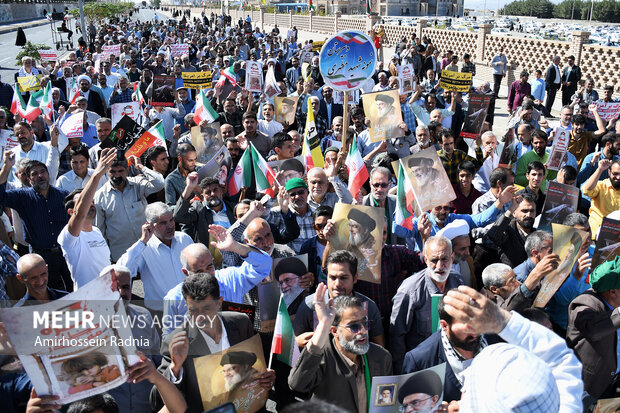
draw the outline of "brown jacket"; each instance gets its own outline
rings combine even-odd
[[[617,331],[620,326],[620,315],[617,309],[611,310],[600,295],[590,288],[571,302],[569,306],[569,318],[567,332],[567,340],[569,347],[573,348],[577,356],[583,364],[583,370],[582,375],[586,391],[595,398],[599,398],[606,388],[611,384],[617,369]]]

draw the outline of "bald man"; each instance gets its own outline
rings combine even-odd
[[[226,301],[244,303],[244,295],[270,275],[272,264],[272,258],[261,251],[233,240],[232,236],[221,227],[213,224],[210,229],[216,228],[216,239],[223,238],[218,245],[224,242],[227,246],[218,248],[224,253],[233,252],[242,257],[243,263],[239,266],[229,267],[219,270],[215,270],[212,257],[208,249],[202,244],[198,243],[189,245],[181,251],[180,259],[183,272],[187,275],[205,272],[214,275],[219,284],[221,297]],[[182,293],[182,283],[179,283],[167,293],[164,299],[164,324],[162,328],[164,336],[170,333],[181,324],[187,313],[187,306]]]
[[[352,196],[346,185],[337,176],[335,168],[330,168],[330,177],[323,168],[315,167],[308,171],[307,177],[309,194],[308,199],[308,203],[312,211],[322,205],[326,205],[333,208],[336,202],[351,204],[353,200]],[[330,181],[336,192],[328,192],[328,188]]]
[[[26,254],[17,261],[17,279],[26,286],[26,294],[14,306],[18,307],[38,304],[43,301],[49,301],[58,299],[68,294],[64,291],[52,289],[47,286],[48,282],[48,267],[43,258],[37,254]]]

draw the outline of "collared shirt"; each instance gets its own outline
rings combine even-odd
[[[408,130],[413,134],[414,134],[417,126],[416,121],[415,115],[411,109],[411,107],[406,103],[400,103],[403,120],[407,126]]]
[[[591,191],[584,191],[583,194],[591,198],[590,216],[589,220],[593,234],[596,234],[602,223],[602,219],[609,214],[620,209],[620,189],[616,189],[612,186],[610,178],[598,182],[596,186]]]
[[[271,257],[264,253],[257,250],[250,252],[241,265],[237,267],[228,267],[215,271],[215,276],[218,281],[220,288],[220,294],[226,302],[244,303],[244,295],[263,280],[270,274],[273,261]],[[164,298],[164,314],[173,317],[175,321],[179,315],[179,325],[183,324],[181,319],[187,315],[187,305],[183,297],[182,290],[182,281],[173,288],[168,291]],[[162,330],[164,335],[173,332],[176,325],[164,325]]]
[[[69,193],[52,186],[49,187],[47,198],[42,195],[31,187],[6,190],[6,183],[0,185],[0,205],[15,209],[20,215],[24,223],[25,239],[34,249],[43,249],[58,248],[57,237],[67,223],[69,218],[64,206],[64,199]]]
[[[140,272],[144,288],[146,307],[158,311],[162,311],[164,307],[163,300],[166,294],[176,285],[184,280],[185,275],[181,270],[180,253],[187,246],[194,243],[190,236],[182,232],[176,231],[170,247],[163,243],[160,239],[153,235],[146,244],[139,240],[132,245],[119,259],[117,263],[127,266],[130,270],[133,278]]]
[[[40,302],[33,297],[27,292],[13,307],[19,307],[39,304]],[[50,301],[52,301],[60,298],[65,296],[69,293],[64,291],[53,289],[47,287],[47,289]]]
[[[453,151],[452,157],[448,158],[443,149],[437,151],[438,155],[449,178],[452,184],[458,183],[458,173],[457,169],[459,164],[464,161],[471,161],[478,169],[482,164],[483,154],[481,148],[477,146],[476,150],[476,158],[471,157],[461,150],[455,149]]]
[[[277,132],[282,132],[283,128],[282,124],[278,122],[273,119],[270,121],[264,120],[266,119],[262,119],[258,121],[258,130],[267,135],[271,139]]]
[[[546,152],[542,158],[533,150],[531,150],[522,155],[519,159],[516,166],[515,181],[516,184],[524,187],[528,186],[529,182],[526,176],[527,170],[527,165],[531,162],[538,161],[545,165],[547,160],[550,154]],[[557,176],[557,171],[547,169],[545,178],[542,182],[540,186],[541,189],[546,189],[548,180],[554,180]]]
[[[7,294],[5,289],[7,277],[17,275],[17,268],[16,264],[20,257],[16,252],[7,245],[0,242],[0,274],[2,274],[0,277],[0,307],[2,307],[2,302],[10,300],[10,298]]]
[[[117,89],[116,94],[112,94],[109,99],[109,104],[110,106],[114,104],[121,103],[128,103],[132,102],[132,98],[133,92],[129,87],[123,91],[119,89]]]
[[[417,102],[414,102],[409,104],[412,111],[418,119],[420,123],[426,126],[430,123],[430,114],[424,106],[420,106]],[[448,109],[439,109],[444,119],[453,115],[454,115],[454,112]]]
[[[213,224],[222,226],[223,227],[227,229],[231,226],[228,216],[226,212],[226,204],[223,202],[221,202],[222,208],[219,212],[212,209],[209,206],[205,205],[206,208],[212,212],[213,218]]]
[[[166,204],[173,206],[177,203],[177,201],[183,192],[184,191],[186,178],[182,174],[180,170],[180,165],[172,171],[165,179],[165,192]],[[196,167],[194,171],[198,171]]]
[[[70,193],[77,189],[83,189],[90,179],[94,173],[94,169],[88,168],[86,176],[83,178],[78,177],[73,170],[70,170],[66,173],[58,178],[57,183],[57,187]],[[97,189],[101,188],[107,181],[107,176],[103,176],[100,180]]]
[[[561,81],[561,75],[559,67],[555,64],[553,64],[554,70],[555,68],[555,73],[554,84],[559,84]]]
[[[23,151],[19,145],[10,150],[15,154],[15,163],[9,176],[8,181],[13,183],[18,179],[15,175],[17,162],[21,159],[26,158],[42,162],[47,165],[50,179],[50,185],[54,184],[57,176],[58,168],[58,162],[60,155],[57,147],[52,147],[50,142],[44,142],[42,143],[34,141],[31,149],[27,152]]]
[[[257,129],[253,137],[251,138],[247,137],[247,135],[245,131],[236,136],[237,140],[240,137],[244,137],[248,142],[253,144],[256,148],[262,157],[266,159],[271,149],[271,140],[269,136],[262,132]]]
[[[524,97],[531,94],[531,86],[528,82],[522,83],[520,79],[511,84],[508,96],[508,110],[516,110],[520,106],[522,102]]]
[[[542,101],[544,101],[545,93],[545,81],[541,78],[537,78],[539,79],[534,79],[531,83],[531,93],[535,100],[536,99]]]
[[[112,260],[116,261],[141,235],[141,228],[145,221],[145,209],[147,204],[146,197],[163,189],[164,185],[163,176],[157,172],[146,168],[142,168],[142,175],[128,178],[128,182],[123,191],[116,189],[108,181],[95,195],[94,200],[97,210],[95,224],[101,231],[104,237],[110,246]]]
[[[289,210],[288,214],[294,214],[300,229],[300,234],[298,238],[286,244],[298,254],[303,243],[316,235],[316,231],[314,227],[314,220],[312,216],[312,209],[308,206],[306,214],[302,216],[290,209]],[[267,221],[273,224],[278,228],[282,228],[284,225],[283,217],[279,207],[274,207],[270,212]]]
[[[595,139],[594,132],[582,132],[578,138],[575,138],[574,131],[570,131],[570,139],[568,145],[568,151],[574,155],[577,159],[578,165],[578,171],[581,166],[585,158],[588,153],[589,144]]]

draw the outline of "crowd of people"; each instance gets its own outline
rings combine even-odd
[[[616,397],[619,381],[620,257],[612,257],[593,268],[594,246],[604,217],[620,220],[620,122],[600,118],[597,102],[613,102],[613,86],[604,87],[602,100],[571,57],[562,70],[559,57],[530,84],[527,71],[509,87],[507,107],[511,116],[505,131],[493,128],[499,89],[509,64],[502,50],[491,60],[495,86],[486,81],[466,93],[443,91],[439,80],[444,70],[477,73],[471,57],[438,50],[428,37],[402,38],[389,62],[378,62],[375,74],[362,85],[361,93],[399,89],[398,67],[411,62],[418,77],[414,91],[400,97],[403,135],[373,143],[362,98],[345,108],[321,74],[318,52],[304,65],[301,54],[312,50],[312,41],[299,42],[297,30],[263,29],[248,19],[173,11],[178,18],[140,21],[138,14],[92,23],[77,49],[55,63],[24,56],[16,77],[41,75],[41,88],[52,82],[53,112],[28,121],[9,109],[19,93],[26,103],[30,94],[0,81],[0,144],[3,155],[0,173],[0,266],[0,303],[3,307],[32,305],[61,298],[112,271],[128,315],[141,314],[154,319],[175,315],[187,320],[202,315],[216,321],[203,328],[169,325],[161,329],[132,327],[133,337],[149,337],[149,348],[139,348],[141,361],[130,369],[128,382],[103,394],[72,402],[68,412],[203,412],[194,358],[220,352],[260,333],[267,361],[273,334],[261,322],[257,286],[270,276],[276,279],[290,315],[300,355],[292,367],[275,359],[271,369],[251,377],[257,386],[269,392],[270,409],[285,412],[367,412],[371,407],[371,378],[412,373],[446,363],[445,378],[436,386],[432,378],[409,381],[396,392],[385,389],[378,403],[398,402],[402,411],[501,412],[578,412],[591,410],[598,400]],[[396,220],[398,176],[392,162],[430,148],[435,149],[457,198],[416,214],[409,229]],[[350,250],[335,250],[329,246],[336,234],[333,210],[340,203],[376,207],[384,217],[379,284],[361,280],[359,259]],[[213,87],[205,95],[218,117],[220,138],[232,161],[222,177],[198,175],[207,160],[192,138],[192,128],[208,129],[210,121],[195,122],[199,92],[183,85],[183,72],[213,72]],[[572,269],[559,257],[551,230],[536,229],[552,181],[575,187],[579,192],[579,206],[558,223],[584,233]],[[143,155],[125,157],[123,151],[106,144],[113,130],[111,106],[140,100],[143,95],[138,121],[146,130],[159,123],[167,145],[150,147]],[[41,412],[59,409],[54,395],[38,395],[15,355],[5,350],[0,377],[3,412]],[[293,122],[276,122],[273,99],[245,89],[245,62],[255,60],[274,72],[279,96],[299,98]],[[236,194],[229,191],[234,170],[251,148],[267,161],[279,161],[271,198],[254,183]],[[477,93],[492,97],[479,139],[471,140],[460,137],[470,98]],[[349,171],[344,161],[353,141],[370,174],[357,194],[348,192]],[[173,75],[177,80],[173,106],[150,105],[154,75]],[[307,168],[299,157],[307,132],[317,133],[325,167]],[[221,361],[236,384],[251,371],[254,360],[231,351]],[[568,148],[558,171],[546,167],[557,130],[569,130]],[[546,278],[560,268],[568,275],[545,306],[533,306]],[[60,123],[75,113],[84,113],[83,134],[63,148]],[[377,223],[353,216],[359,224],[351,227],[351,245],[362,245]],[[222,302],[254,305],[256,318],[222,309]],[[558,120],[551,113],[557,90],[562,89],[562,107]],[[171,44],[187,43],[189,53],[171,57]],[[500,166],[500,156],[507,145],[514,146],[509,164]],[[103,46],[120,44],[120,55],[103,54]],[[0,327],[1,347],[13,349],[6,332]],[[314,115],[315,131],[305,131],[310,109]],[[433,168],[412,163],[421,178]],[[79,85],[79,96],[69,97],[73,80]],[[307,253],[307,264],[294,257]]]

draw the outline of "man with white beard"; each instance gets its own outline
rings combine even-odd
[[[473,266],[473,260],[470,254],[471,241],[470,236],[470,229],[467,221],[460,219],[456,219],[437,232],[436,236],[443,236],[451,240],[454,256],[452,267],[452,271],[459,273],[463,279],[465,284],[477,290],[479,289]]]
[[[453,254],[451,241],[443,236],[434,236],[429,238],[424,245],[424,259],[428,267],[404,280],[399,288],[395,297],[390,322],[390,349],[394,362],[394,372],[400,373],[405,353],[415,347],[432,334],[432,304],[431,295],[436,294],[442,294],[446,291],[464,284],[463,280],[459,273],[452,271]]]
[[[301,284],[301,279],[307,272],[306,266],[298,257],[288,257],[279,261],[273,270],[273,275],[279,283],[280,290],[286,305],[289,315],[295,315],[299,306],[304,298],[308,295],[308,291],[306,287]]]
[[[402,136],[399,126],[402,121],[396,112],[394,105],[394,98],[388,95],[381,94],[377,94],[375,98],[376,114],[376,118],[372,120],[372,127],[377,137],[383,136],[387,139],[396,138]]]
[[[235,352],[229,352],[224,355],[220,361],[223,371],[226,391],[230,393],[241,388],[244,384],[252,382],[259,374],[257,370],[252,367],[258,357],[252,353],[244,351],[237,351]]]

